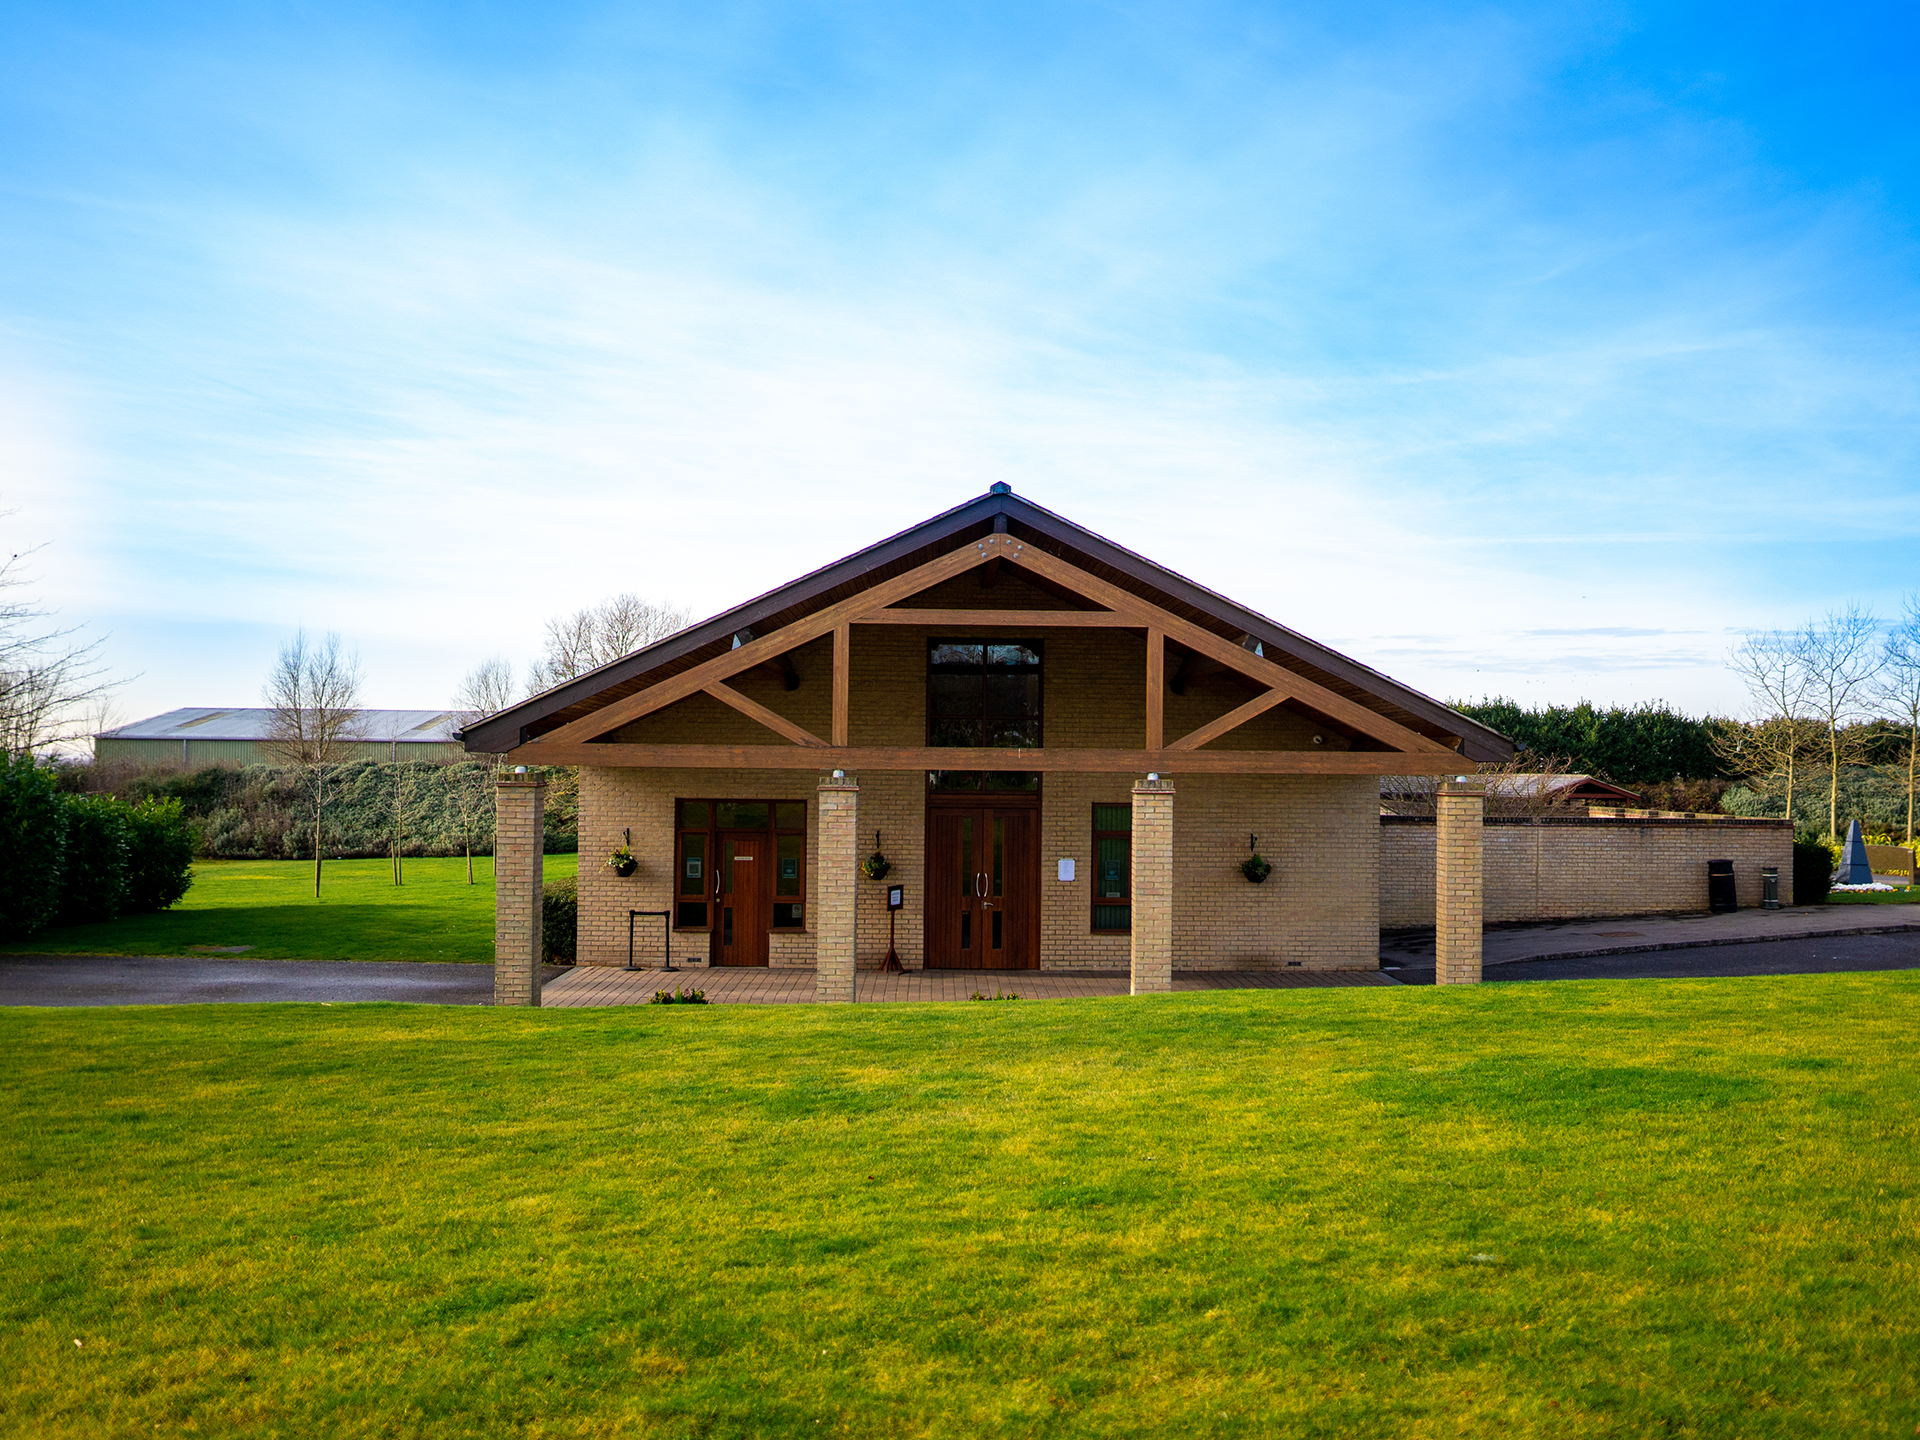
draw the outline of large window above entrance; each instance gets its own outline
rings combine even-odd
[[[1042,641],[1011,642],[936,639],[929,641],[927,724],[929,747],[1040,748],[1043,744],[1042,711]]]

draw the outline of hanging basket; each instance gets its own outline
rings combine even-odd
[[[611,851],[606,862],[607,867],[618,876],[623,878],[630,877],[637,872],[638,864],[637,859],[628,847],[624,845]]]
[[[891,864],[881,852],[877,850],[860,863],[860,871],[866,878],[876,881],[884,879],[890,872],[892,868]]]
[[[1240,863],[1240,871],[1246,880],[1254,884],[1262,884],[1270,877],[1273,869],[1272,865],[1256,852]]]

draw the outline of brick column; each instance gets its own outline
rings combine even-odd
[[[836,771],[831,777],[821,780],[818,787],[818,851],[813,905],[816,940],[816,1001],[850,1003],[855,997],[858,879],[858,838],[857,833],[858,781]]]
[[[1171,991],[1173,909],[1172,904],[1174,786],[1172,782],[1153,775],[1135,784],[1132,794],[1131,871],[1131,994]]]
[[[1482,979],[1483,861],[1482,826],[1486,789],[1472,782],[1454,781],[1441,784],[1436,795],[1436,984],[1475,984]]]
[[[544,812],[545,782],[522,768],[501,775],[496,784],[495,884],[496,904],[494,1005],[539,1007],[541,1000],[540,968],[542,959]]]

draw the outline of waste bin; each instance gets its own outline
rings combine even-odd
[[[1761,874],[1763,887],[1762,908],[1769,909],[1780,909],[1779,890],[1779,867],[1763,867]]]
[[[1707,860],[1709,910],[1715,913],[1735,911],[1738,907],[1733,862],[1729,859]]]

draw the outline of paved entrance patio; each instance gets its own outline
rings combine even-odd
[[[648,1004],[658,990],[680,987],[704,990],[708,1002],[732,1004],[812,1003],[815,999],[815,971],[810,967],[690,969],[670,972],[654,969],[630,971],[617,967],[579,966],[542,986],[542,1006],[561,1007]],[[976,992],[1016,994],[1023,999],[1056,999],[1127,995],[1130,981],[1126,971],[1068,972],[939,970],[898,974],[859,972],[856,978],[856,1002],[966,1001]],[[1175,972],[1173,990],[1266,989],[1393,985],[1397,982],[1381,971],[1225,971]]]

